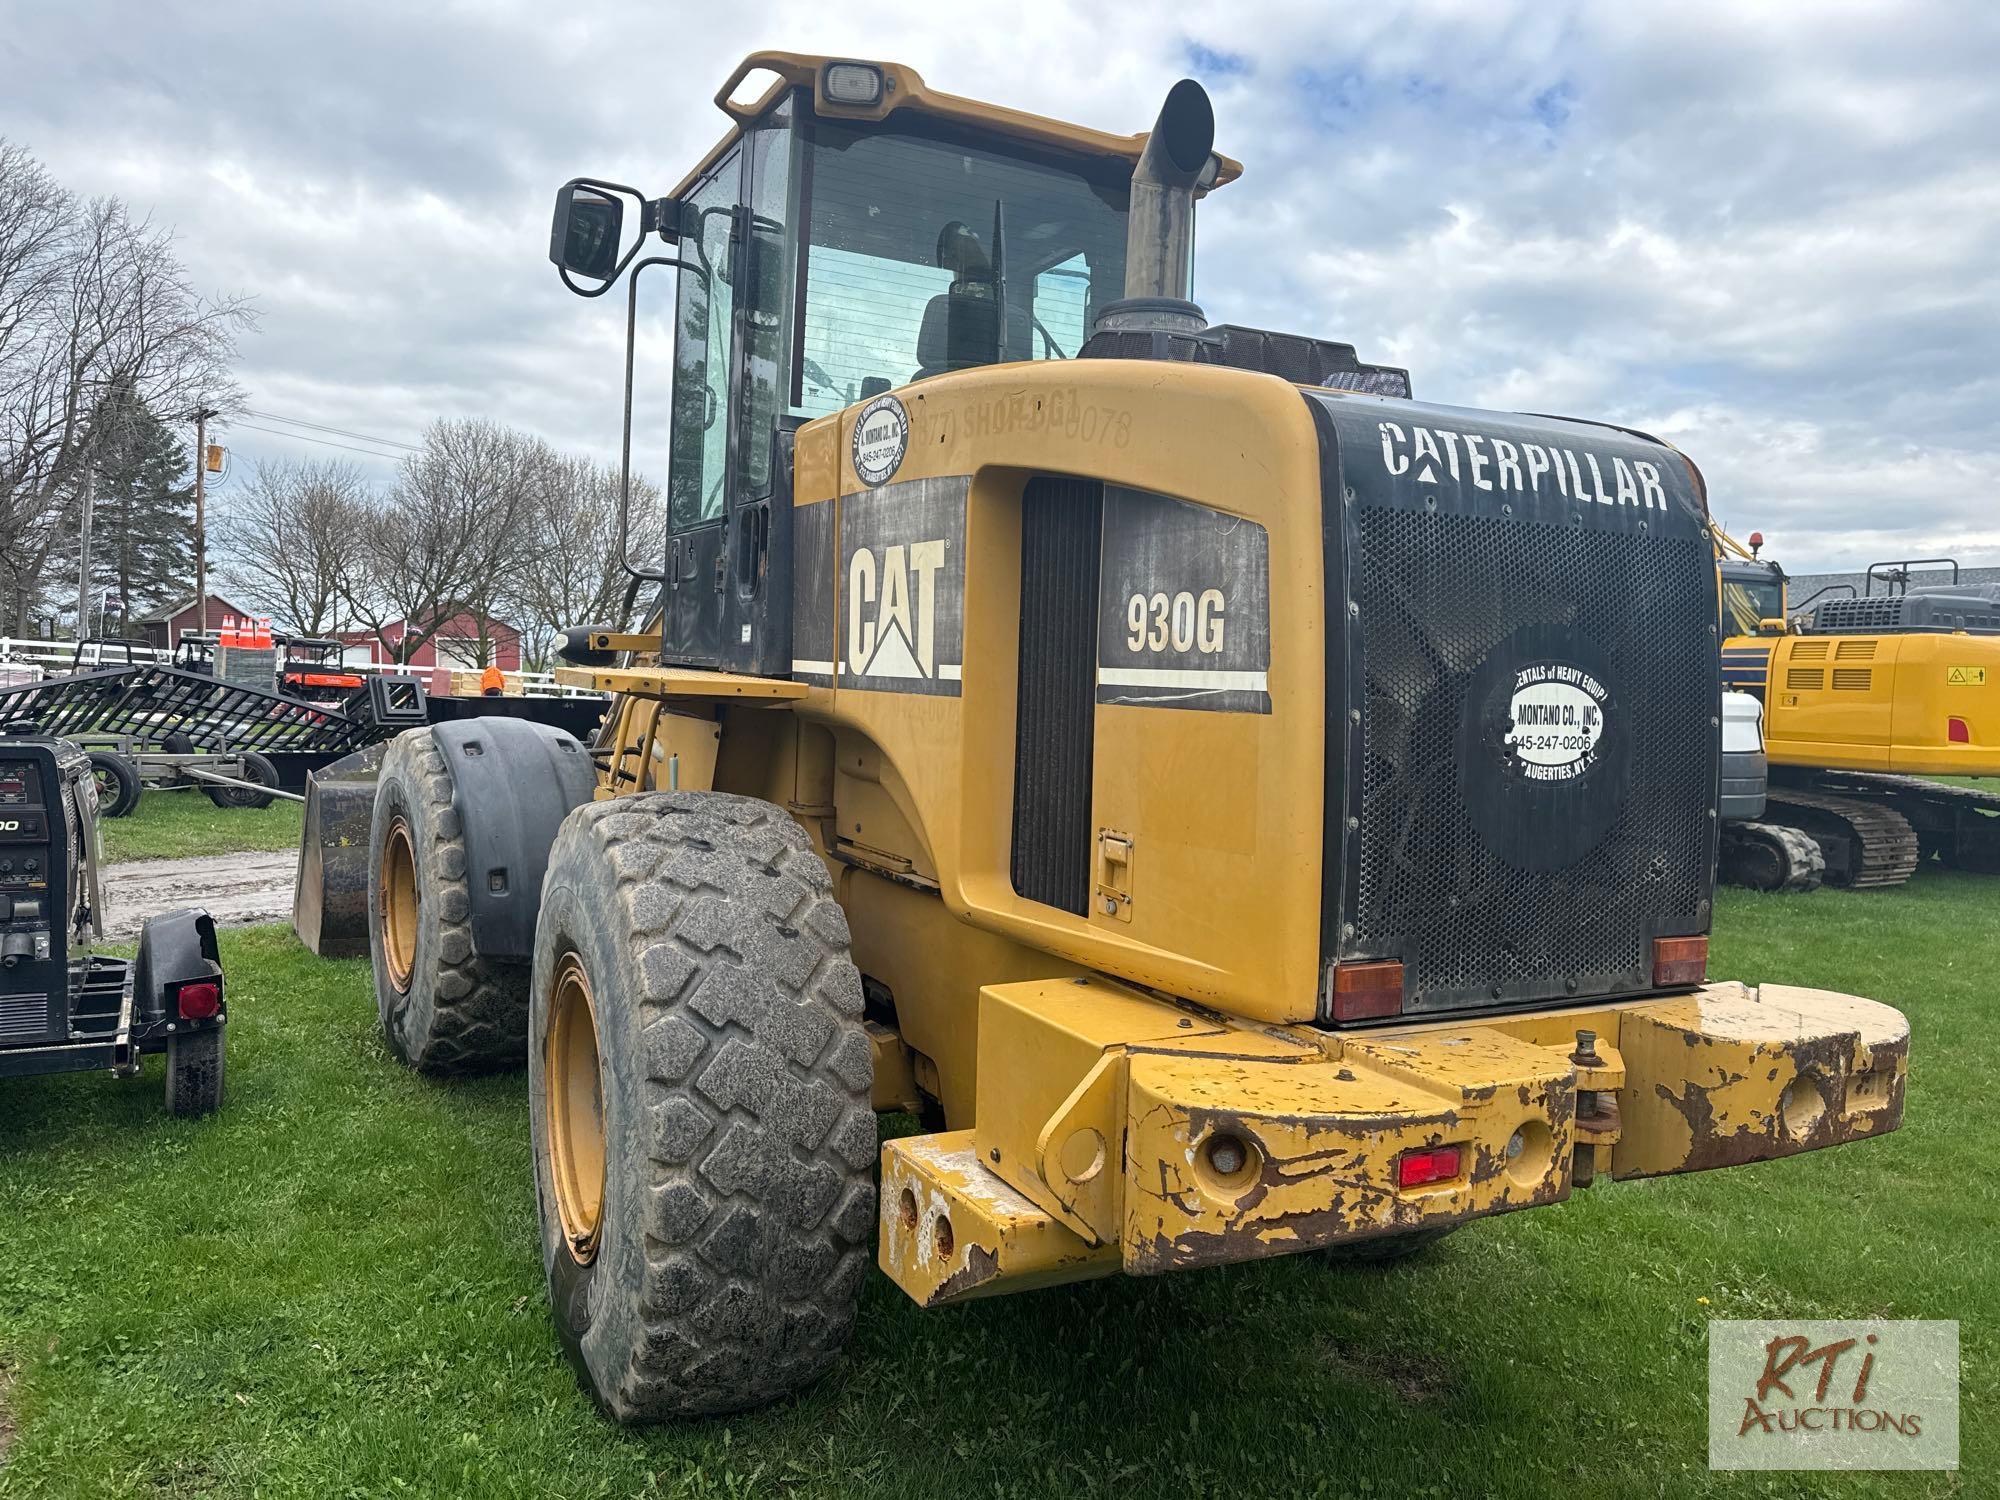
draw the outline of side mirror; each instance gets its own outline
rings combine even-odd
[[[554,264],[570,274],[602,282],[611,281],[618,271],[624,205],[619,198],[578,180],[565,184],[557,194],[553,218],[549,257]]]

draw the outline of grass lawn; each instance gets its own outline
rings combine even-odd
[[[295,850],[300,842],[303,804],[278,799],[263,809],[218,809],[206,796],[195,790],[146,791],[130,816],[99,820],[103,853],[106,863],[241,852]]]
[[[378,1041],[366,963],[314,961],[280,928],[228,936],[234,1022],[229,1103],[215,1121],[178,1125],[161,1112],[158,1061],[127,1085],[91,1076],[0,1085],[0,1379],[17,1428],[0,1483],[5,1496],[257,1496],[758,1494],[1462,1497],[1995,1494],[1995,1321],[2000,1318],[2000,1117],[1980,1102],[2000,1070],[1993,886],[1934,872],[1895,892],[1781,898],[1723,892],[1714,971],[1849,989],[1899,1003],[1916,1023],[1907,1127],[1886,1141],[1707,1176],[1595,1187],[1562,1206],[1473,1225],[1415,1264],[1340,1272],[1307,1259],[1062,1288],[925,1314],[878,1275],[869,1285],[852,1354],[816,1389],[765,1413],[642,1434],[599,1421],[555,1349],[535,1247],[524,1090],[519,1076],[444,1087],[402,1071]],[[1962,1475],[1710,1475],[1704,1430],[1706,1320],[1774,1315],[1944,1317],[1963,1323]]]

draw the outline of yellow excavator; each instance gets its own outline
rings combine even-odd
[[[1761,698],[1770,780],[1763,818],[1725,827],[1720,857],[1723,879],[1770,890],[1807,885],[1815,857],[1823,863],[1826,883],[1857,888],[1902,885],[1926,860],[1984,873],[2000,873],[2000,794],[1933,779],[2000,776],[2000,588],[1963,584],[1954,560],[1930,559],[1873,564],[1861,588],[1838,583],[1793,606],[1782,566],[1765,556],[1760,532],[1745,547],[1718,526],[1714,529],[1721,579],[1723,686]]]

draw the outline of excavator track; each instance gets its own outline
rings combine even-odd
[[[1723,827],[1720,860],[1720,877],[1729,884],[1767,892],[1809,891],[1822,885],[1825,874],[1825,858],[1818,841],[1799,829],[1776,823],[1750,821],[1726,823]]]
[[[1979,873],[2000,874],[2000,793],[1941,783],[1914,776],[1863,772],[1823,773],[1814,778],[1813,789],[1844,797],[1877,800],[1894,809],[1916,828],[1924,854],[1936,853],[1942,862],[1954,868]]]
[[[1908,818],[1889,804],[1793,786],[1773,786],[1768,792],[1765,821],[1781,823],[1811,836],[1820,846],[1825,859],[1825,879],[1828,884],[1859,889],[1903,885],[1914,872],[1923,853],[1916,829]]]

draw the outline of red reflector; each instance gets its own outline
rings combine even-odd
[[[177,1005],[180,1018],[187,1020],[204,1020],[214,1017],[220,1009],[221,997],[220,983],[213,981],[196,981],[183,984],[177,992]]]
[[[1952,743],[1970,743],[1969,729],[1965,720],[1954,716],[1948,718],[1948,740]]]
[[[1454,1145],[1406,1151],[1397,1158],[1397,1183],[1400,1188],[1411,1188],[1453,1179],[1459,1175],[1461,1154],[1460,1147]]]
[[[1403,967],[1400,962],[1389,961],[1336,966],[1333,982],[1333,1013],[1335,1021],[1352,1021],[1400,1014],[1403,1000]]]
[[[1695,985],[1705,982],[1708,945],[1707,936],[1656,938],[1654,945],[1654,985],[1659,986]]]

